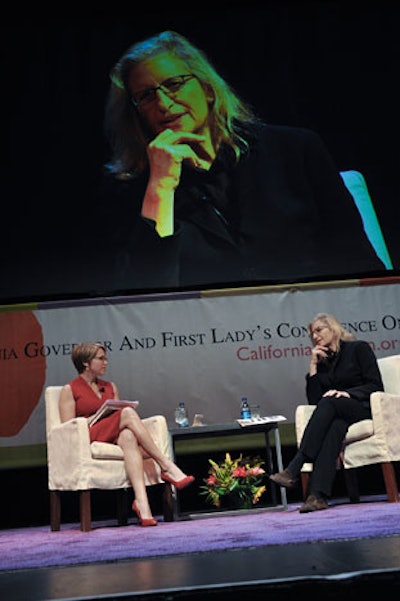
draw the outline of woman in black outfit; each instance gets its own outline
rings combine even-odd
[[[320,312],[309,325],[309,333],[314,346],[312,350],[309,371],[306,377],[306,391],[309,404],[317,405],[304,431],[298,452],[282,472],[270,475],[270,479],[281,487],[292,488],[297,484],[303,464],[307,462],[314,463],[307,499],[300,509],[300,514],[328,508],[327,500],[331,495],[332,487],[336,472],[336,464],[348,427],[355,422],[371,418],[370,399],[371,393],[383,390],[383,383],[375,355],[368,342],[355,339],[334,316]]]

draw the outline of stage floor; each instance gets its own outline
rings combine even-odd
[[[116,600],[188,600],[199,601],[204,599],[225,601],[240,600],[245,594],[255,600],[266,598],[270,601],[289,599],[293,594],[317,592],[327,601],[335,595],[351,590],[351,594],[375,590],[400,591],[400,535],[319,543],[307,543],[273,546],[145,559],[139,559],[68,567],[21,570],[0,572],[0,598],[5,601]]]

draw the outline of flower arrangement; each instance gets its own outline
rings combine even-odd
[[[232,459],[230,454],[226,453],[224,461],[220,464],[211,459],[208,460],[211,466],[209,470],[209,476],[204,480],[205,484],[200,487],[202,495],[206,495],[205,501],[217,507],[221,507],[221,498],[226,495],[235,494],[238,498],[240,507],[247,509],[258,502],[265,491],[266,487],[263,483],[265,471],[261,466],[265,463],[259,457],[253,458],[243,458],[242,454],[236,459]]]

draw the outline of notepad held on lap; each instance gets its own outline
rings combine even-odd
[[[135,408],[139,405],[139,401],[121,400],[111,399],[107,399],[101,406],[92,417],[88,419],[88,423],[89,427],[93,426],[98,420],[108,415],[114,411],[120,409],[124,407],[131,407]]]

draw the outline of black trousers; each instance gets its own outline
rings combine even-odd
[[[366,407],[360,402],[354,399],[345,397],[323,397],[318,403],[304,431],[299,448],[308,461],[313,463],[313,469],[309,490],[309,494],[321,493],[330,498],[335,475],[337,458],[342,448],[342,444],[349,426],[359,421],[371,418],[370,406]]]

